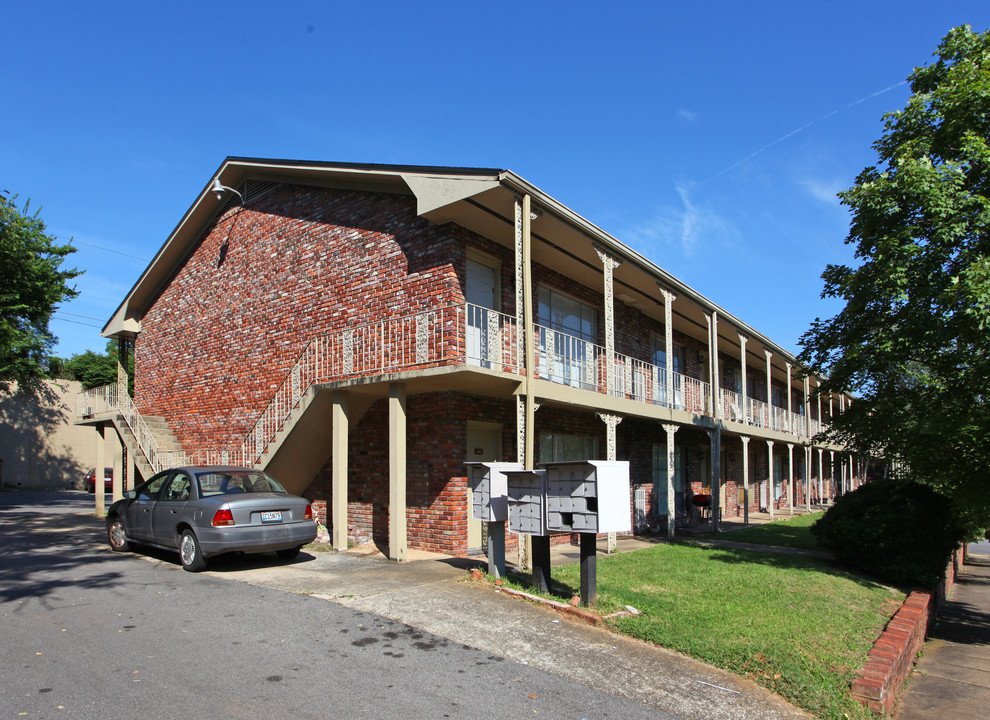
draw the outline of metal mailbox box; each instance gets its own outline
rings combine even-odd
[[[510,531],[523,534],[542,536],[547,534],[545,495],[547,473],[543,470],[503,470],[507,483],[508,509],[508,526]]]
[[[521,470],[521,464],[505,462],[467,462],[469,485],[472,491],[472,518],[488,522],[505,522],[508,518],[507,484],[505,471]]]
[[[589,460],[585,461],[541,463],[546,472],[546,524],[548,532],[604,533],[631,531],[629,461],[607,461]]]

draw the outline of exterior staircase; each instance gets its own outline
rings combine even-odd
[[[142,416],[146,430],[150,432],[156,444],[159,467],[155,467],[140,445],[136,436],[123,414],[118,413],[111,419],[127,450],[128,456],[134,459],[134,464],[143,479],[146,480],[165,467],[185,464],[187,456],[164,418],[152,416]]]

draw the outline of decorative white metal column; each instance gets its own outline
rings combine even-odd
[[[622,262],[596,244],[594,248],[603,265],[604,322],[605,328],[606,394],[610,396],[615,396],[615,339],[614,316],[614,295],[613,272]],[[607,431],[607,460],[615,461],[616,427],[622,419],[617,415],[599,414],[600,418],[606,423]],[[607,549],[609,553],[614,552],[616,545],[616,535],[613,531],[607,534]]]
[[[820,504],[824,504],[824,496],[825,498],[824,489],[823,466],[823,456],[824,452],[822,447],[817,448],[819,456],[818,459],[818,495]]]
[[[773,451],[774,441],[767,441],[768,447],[768,511],[770,520],[772,520],[774,516],[774,505],[775,501],[774,494],[773,465]]]
[[[711,516],[712,532],[719,533],[719,516],[721,509],[721,429],[723,417],[720,387],[720,377],[718,355],[718,321],[717,312],[705,312],[709,332],[708,337],[710,375],[710,392],[715,423],[715,427],[711,432],[711,479],[710,483],[711,491]]]
[[[749,522],[750,489],[749,478],[749,449],[748,447],[750,439],[748,436],[740,436],[743,445],[742,462],[744,493],[744,524],[748,526]]]
[[[798,434],[792,424],[793,420],[792,407],[792,363],[785,361],[786,373],[786,399],[787,417],[786,430],[794,435]]]
[[[832,502],[835,502],[835,496],[842,492],[841,484],[837,484],[835,481],[835,450],[828,450],[828,483],[831,487],[832,493]]]
[[[665,358],[665,396],[668,407],[675,407],[675,397],[673,359],[672,320],[672,305],[677,296],[662,286],[658,286],[664,298]]]
[[[617,415],[611,414],[599,413],[598,416],[606,425],[606,460],[612,461],[616,461],[616,427],[622,421],[622,417]],[[609,532],[607,535],[607,552],[610,553],[614,552],[616,547],[616,532]]]
[[[747,370],[746,347],[747,339],[743,334],[739,333],[740,349],[741,379],[741,396],[740,400],[742,417],[742,422],[749,425],[749,414],[747,410]],[[769,418],[770,408],[769,395],[768,396],[768,420]]]
[[[794,467],[794,458],[793,454],[794,448],[794,443],[787,443],[788,449],[789,475],[789,480],[788,503],[789,514],[793,515],[794,509],[794,496],[795,490]]]
[[[676,509],[675,505],[674,486],[676,469],[675,436],[678,426],[671,423],[662,425],[666,435],[667,472],[666,470],[667,495],[667,539],[673,539],[675,534],[675,515]]]
[[[614,320],[614,293],[613,274],[615,269],[621,265],[621,261],[616,258],[601,247],[596,245],[595,250],[603,266],[604,321],[605,331],[606,377],[606,393],[611,396],[615,390],[615,343]]]

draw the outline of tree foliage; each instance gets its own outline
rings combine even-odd
[[[801,359],[813,372],[826,376],[822,390],[856,390],[862,398],[833,419],[833,436],[863,452],[897,461],[914,477],[954,499],[956,511],[970,531],[990,523],[990,334],[990,32],[976,33],[966,26],[952,30],[941,42],[930,65],[916,68],[909,78],[912,94],[904,109],[885,115],[883,136],[874,144],[879,162],[860,173],[853,187],[839,195],[853,216],[847,243],[854,245],[859,266],[829,265],[823,274],[824,296],[843,299],[847,305],[833,319],[815,321],[802,339]]]
[[[117,343],[113,340],[108,340],[104,354],[98,353],[91,350],[75,355],[62,362],[62,376],[66,378],[80,381],[84,389],[117,383],[118,374],[118,350]],[[128,354],[128,378],[133,379],[133,356]]]
[[[832,551],[843,564],[897,585],[918,586],[933,589],[944,576],[950,554],[963,538],[954,518],[949,499],[926,485],[891,479],[880,479],[866,484],[840,497],[830,509],[810,529],[822,548]]]
[[[59,245],[54,237],[47,235],[44,223],[36,213],[30,216],[27,202],[21,210],[16,205],[16,198],[0,191],[0,391],[6,391],[12,381],[22,390],[27,391],[37,386],[38,380],[46,375],[46,357],[55,341],[48,327],[52,314],[60,302],[76,296],[78,292],[68,284],[81,273],[75,269],[62,269],[63,260],[76,249],[69,245]]]

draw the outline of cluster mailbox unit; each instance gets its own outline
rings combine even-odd
[[[504,526],[509,514],[506,472],[521,469],[520,463],[494,462],[467,462],[468,479],[472,494],[472,518],[488,523],[488,557],[489,573],[498,578],[505,576]]]
[[[541,469],[533,470],[519,470],[506,471],[507,483],[509,529],[513,532],[535,536],[547,536],[548,532],[545,497],[546,493],[546,471]]]
[[[508,519],[506,471],[522,469],[520,463],[500,462],[468,462],[469,482],[472,492],[472,515],[474,519],[490,522],[504,522]]]
[[[525,470],[518,463],[466,462],[472,494],[472,516],[489,524],[488,571],[497,577],[505,576],[504,551],[504,522],[512,532],[533,536],[533,557],[534,583],[542,590],[548,590],[550,578],[550,533],[577,533],[581,534],[582,596],[586,604],[593,601],[596,592],[595,545],[597,533],[631,532],[629,462],[589,460],[541,463],[541,469]]]
[[[600,533],[631,532],[629,496],[630,486],[628,461],[589,461],[541,463],[546,472],[546,483],[547,529],[551,532]]]

